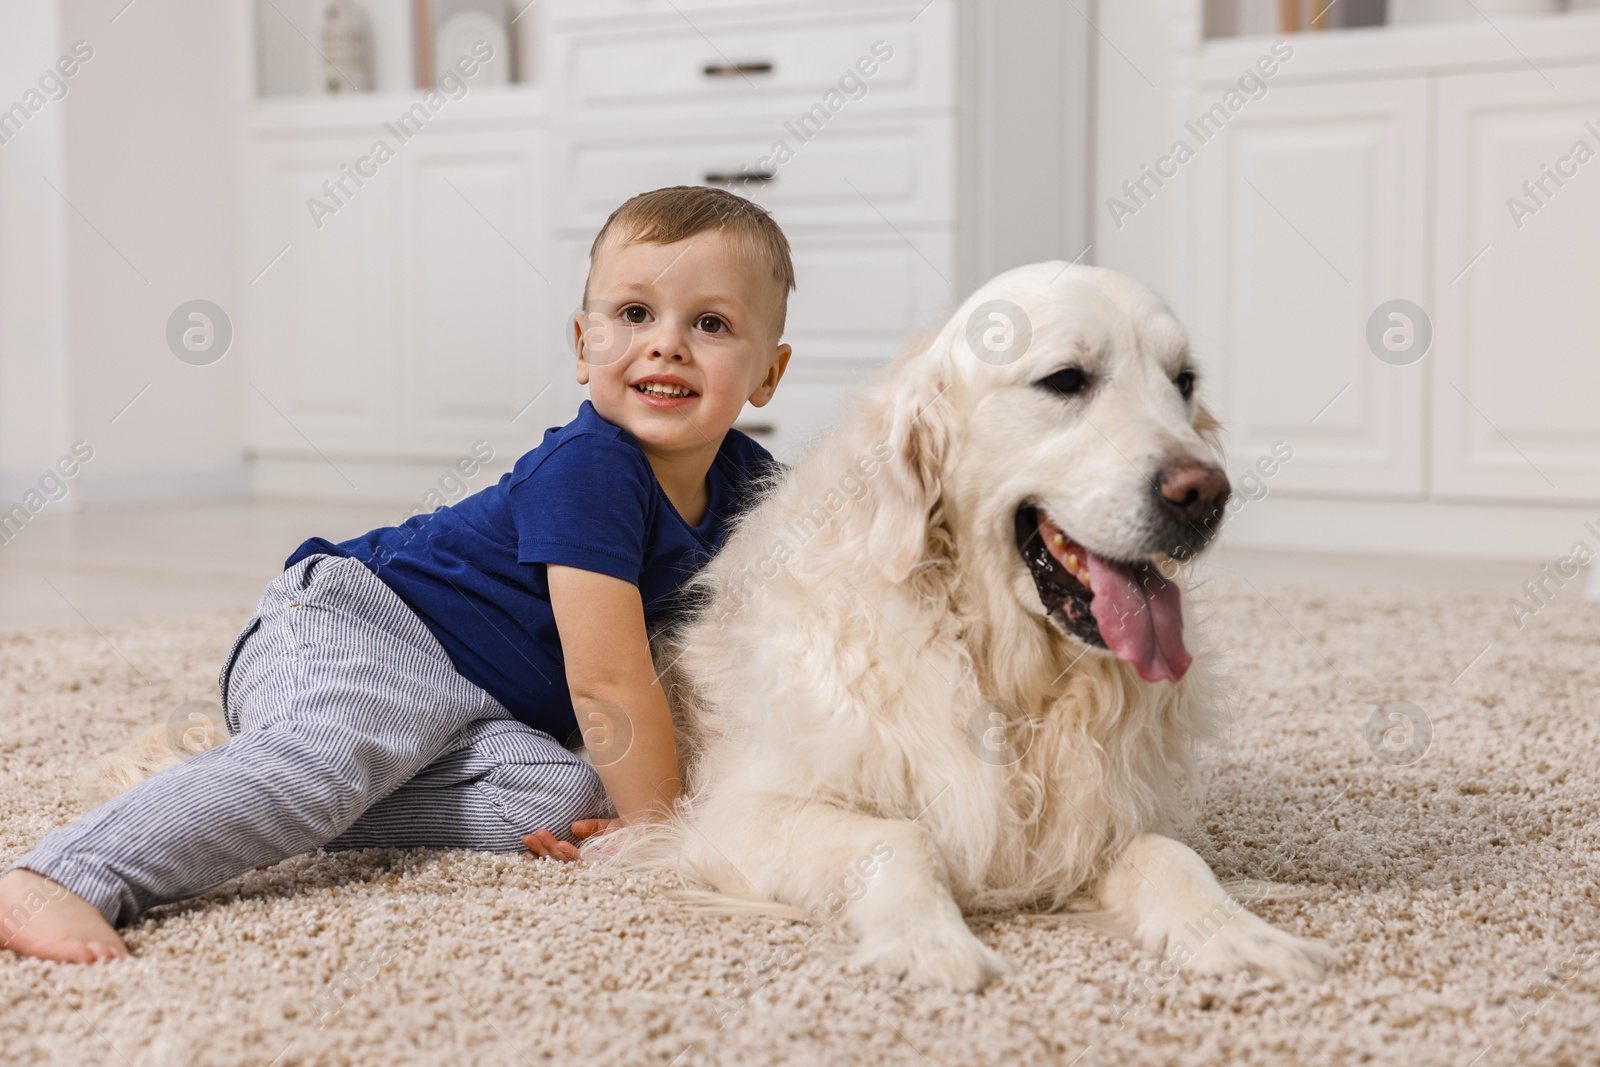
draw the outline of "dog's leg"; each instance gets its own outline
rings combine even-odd
[[[855,959],[907,977],[913,982],[973,992],[1010,969],[1002,958],[971,933],[948,886],[944,864],[928,831],[910,821],[867,816],[822,803],[775,797],[745,798],[723,808],[723,818],[704,811],[698,823],[711,867],[728,864],[756,894],[801,908],[814,920],[837,920],[859,941]]]
[[[1169,838],[1147,832],[1132,840],[1097,886],[1094,894],[1118,927],[1147,950],[1165,953],[1177,963],[1206,974],[1220,974],[1249,970],[1280,978],[1319,980],[1335,963],[1335,956],[1326,946],[1290,935],[1253,915],[1223,889],[1208,866],[1191,848]]]

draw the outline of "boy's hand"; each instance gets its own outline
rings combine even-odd
[[[524,837],[523,841],[528,850],[536,857],[572,861],[579,859],[579,849],[570,843],[556,839],[548,829],[541,829]],[[572,835],[583,839],[607,833],[621,827],[624,822],[620,819],[587,819],[574,822],[571,826]]]

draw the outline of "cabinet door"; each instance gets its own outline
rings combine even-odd
[[[325,187],[370,151],[371,138],[320,137],[246,144],[242,210],[244,271],[254,278],[245,285],[245,316],[235,331],[246,367],[247,436],[252,449],[269,454],[317,457],[318,453],[374,456],[391,451],[398,443],[394,412],[400,391],[395,287],[397,175],[384,168],[358,188],[348,177],[336,199]],[[333,212],[312,214],[311,203],[320,203]]]
[[[1196,156],[1183,166],[1194,169],[1190,331],[1203,372],[1211,378],[1205,392],[1227,430],[1230,466],[1245,468],[1283,439],[1295,451],[1274,479],[1274,491],[1417,496],[1424,488],[1422,399],[1426,362],[1397,367],[1376,358],[1366,341],[1368,319],[1379,305],[1396,298],[1425,302],[1425,189],[1427,81],[1412,77],[1384,83],[1274,86],[1264,98],[1247,103],[1204,143],[1184,130]],[[1222,98],[1223,89],[1200,89],[1194,111]]]
[[[404,325],[401,349],[404,370],[403,439],[410,452],[448,457],[463,454],[476,440],[487,440],[502,454],[537,443],[550,391],[540,395],[558,373],[570,375],[559,327],[554,266],[546,214],[547,192],[540,162],[545,134],[524,127],[477,131],[430,131],[405,147],[406,187],[404,226],[408,244],[401,268],[404,297],[396,310]]]
[[[1544,77],[1532,70],[1441,78],[1439,96],[1438,235],[1434,282],[1434,480],[1439,496],[1587,502],[1600,497],[1600,292],[1600,67],[1556,67]]]

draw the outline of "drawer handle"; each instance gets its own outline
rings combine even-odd
[[[771,423],[760,423],[740,424],[736,423],[732,428],[738,430],[752,437],[758,437],[771,436],[776,432],[775,425]]]
[[[706,64],[702,71],[707,78],[736,77],[751,74],[771,74],[774,68],[773,64],[769,61],[725,63]]]
[[[739,184],[752,182],[759,183],[769,183],[776,179],[776,173],[770,172],[745,170],[737,173],[721,172],[708,172],[703,179],[706,184],[717,185]]]

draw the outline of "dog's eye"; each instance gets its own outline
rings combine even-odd
[[[1196,376],[1194,372],[1185,370],[1180,373],[1172,380],[1185,400],[1191,400],[1196,382]]]
[[[1035,384],[1058,394],[1069,396],[1080,394],[1087,389],[1089,382],[1087,375],[1078,367],[1068,367],[1053,373]]]

